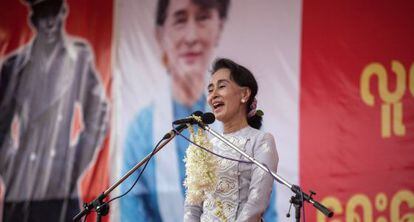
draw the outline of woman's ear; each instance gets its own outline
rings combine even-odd
[[[67,8],[67,4],[64,2],[61,8],[61,11],[60,12],[63,16],[64,17],[68,16],[67,15],[68,9]]]
[[[242,90],[242,96],[241,100],[247,102],[249,99],[251,95],[251,91],[250,88],[246,87],[243,87]]]
[[[168,59],[167,55],[164,50],[163,38],[162,40],[164,30],[162,26],[157,26],[155,30],[155,35],[158,46],[160,48],[161,52],[161,59],[162,63],[167,70],[168,68]]]

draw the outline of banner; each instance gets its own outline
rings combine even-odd
[[[411,12],[414,8],[414,4],[406,1],[360,1],[334,2],[321,0],[304,3],[303,16],[303,38],[301,54],[300,153],[300,178],[302,187],[318,192],[315,197],[332,209],[335,214],[334,218],[328,219],[311,207],[307,207],[307,219],[314,221],[412,221],[414,217],[414,185],[413,181],[414,153],[414,93],[414,53],[413,30],[414,20]]]
[[[299,59],[301,8],[301,2],[263,1],[259,3],[250,1],[169,1],[143,1],[127,0],[118,2],[116,30],[117,35],[115,73],[117,80],[115,101],[116,111],[116,133],[117,142],[114,151],[118,156],[118,178],[151,152],[160,138],[171,129],[171,121],[190,115],[193,111],[200,110],[205,111],[209,109],[205,101],[212,60],[218,57],[228,57],[245,66],[253,72],[259,82],[258,107],[264,110],[264,130],[275,135],[280,161],[278,171],[292,182],[298,183],[298,142]],[[119,201],[117,215],[113,215],[114,221],[183,221],[184,191],[183,182],[185,170],[183,161],[188,144],[183,138],[175,138],[172,142],[154,156],[133,189]],[[278,189],[273,192],[270,208],[264,216],[267,221],[275,221],[287,212],[289,205],[289,188],[274,184]],[[137,172],[121,186],[120,195],[132,187],[139,173]]]
[[[0,92],[0,201],[2,221],[71,221],[73,216],[82,209],[82,202],[93,199],[102,190],[108,186],[108,171],[106,167],[109,148],[110,86],[111,75],[112,1],[74,1],[28,0],[26,1],[11,1],[4,3],[0,10],[2,17],[0,24],[0,57],[1,61]]]
[[[334,218],[328,218],[306,202],[303,216],[307,221],[388,222],[414,222],[414,28],[414,4],[408,1],[316,1],[182,0],[91,0],[22,0],[2,3],[0,14],[0,221],[69,221],[84,208],[82,204],[93,200],[150,153],[161,138],[171,130],[173,121],[188,116],[196,110],[210,111],[206,99],[213,61],[217,58],[229,58],[251,70],[259,84],[258,108],[264,111],[262,130],[274,135],[279,158],[277,173],[290,183],[300,185],[305,192],[316,191],[312,197],[334,211]],[[105,200],[125,195],[109,203],[110,213],[103,221],[183,221],[185,192],[184,186],[185,166],[183,160],[189,143],[178,136],[116,189]],[[282,184],[275,182],[269,206],[263,216],[265,221],[293,221],[295,212],[293,206],[287,219],[292,191]],[[96,221],[96,213],[92,212],[85,221]],[[217,120],[212,127],[221,133],[222,127]],[[189,136],[186,129],[182,134]]]

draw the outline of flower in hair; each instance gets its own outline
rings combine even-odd
[[[252,117],[252,116],[256,115],[257,109],[256,111],[257,105],[257,100],[255,97],[254,99],[251,105],[250,104],[250,109],[251,109],[248,114],[248,117]]]

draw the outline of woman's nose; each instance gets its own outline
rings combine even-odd
[[[208,97],[212,99],[210,100],[212,100],[218,97],[218,95],[217,90],[213,89],[212,89],[209,94]]]
[[[187,44],[191,45],[196,44],[199,38],[199,28],[195,20],[194,19],[190,19],[186,25],[186,27],[184,39],[186,43]]]

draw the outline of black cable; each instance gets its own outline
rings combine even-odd
[[[109,205],[109,203],[115,200],[123,197],[129,193],[137,183],[142,175],[151,159],[154,155],[157,148],[160,144],[160,143],[166,139],[167,138],[162,138],[156,145],[150,154],[150,155],[144,166],[136,179],[131,187],[124,193],[118,196],[111,199],[107,202],[105,203]],[[86,222],[86,219],[88,215],[87,213],[84,218],[84,222]],[[91,212],[95,212],[97,211],[91,210]],[[103,204],[105,204],[104,202]]]
[[[210,150],[195,143],[189,139],[185,136],[181,134],[181,133],[174,129],[175,133],[179,135],[192,144],[200,148],[209,153],[214,155],[225,159],[242,163],[253,164],[253,162],[251,161],[247,161],[235,159],[228,157],[223,156],[219,154],[215,153]]]
[[[185,136],[181,134],[181,133],[174,129],[174,126],[173,128],[175,133],[182,137],[189,142],[194,145],[209,153],[214,155],[225,159],[242,163],[253,164],[253,162],[251,161],[247,161],[239,160],[228,157],[223,156],[213,152],[204,147],[200,146],[202,145],[197,144],[189,139]],[[264,166],[268,171],[268,172],[272,172],[271,171],[267,165],[262,163]],[[302,206],[304,206],[303,203],[303,195],[301,195],[302,197]],[[302,191],[301,194],[303,194]],[[272,176],[273,178],[273,175]],[[304,216],[304,213],[303,214]]]
[[[306,222],[305,213],[305,209],[304,196],[302,190],[301,192],[301,197],[302,207],[303,215],[302,219],[303,217],[303,222]]]
[[[249,161],[239,160],[228,157],[226,157],[209,150],[208,149],[197,144],[192,141],[185,136],[181,134],[181,133],[174,129],[173,131],[177,134],[179,135],[189,142],[209,153],[214,155],[225,159],[242,163],[251,164],[255,163],[251,161]],[[272,172],[266,164],[262,163],[263,166],[267,169],[268,173],[271,172]],[[276,178],[270,173],[273,178],[277,181],[278,181],[277,178]],[[303,197],[302,198],[303,200]]]
[[[306,222],[305,213],[305,205],[303,192],[300,186],[297,186],[297,187],[299,191],[298,191],[300,194],[300,199],[301,197],[300,201],[302,202],[299,203],[302,208],[302,221],[305,222]]]
[[[124,193],[118,196],[111,199],[107,202],[108,204],[113,201],[115,200],[123,197],[129,193],[137,183],[142,175],[151,159],[154,155],[156,150],[159,145],[164,139],[163,137],[156,145],[152,151],[150,155],[148,160],[146,162],[144,166],[140,172],[140,173],[136,179],[131,187]]]
[[[87,216],[88,218],[89,213],[85,215],[83,222],[86,222],[87,220]],[[93,210],[93,209],[89,212],[95,212],[97,212]],[[98,216],[98,215],[97,214],[97,216]]]

